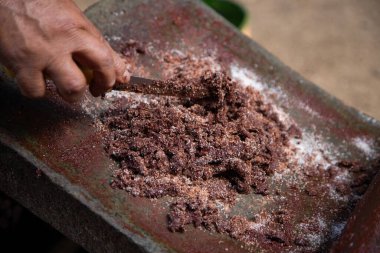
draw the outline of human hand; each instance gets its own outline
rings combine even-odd
[[[16,80],[22,93],[26,96],[33,98],[38,98],[44,96],[46,87],[44,77],[46,76],[53,80],[59,93],[66,101],[73,102],[80,98],[87,87],[86,79],[80,68],[92,70],[92,80],[89,87],[92,94],[97,97],[110,89],[116,81],[125,82],[129,81],[129,76],[125,63],[115,51],[110,47],[101,34],[79,9],[72,0],[0,0],[0,62],[15,73]]]

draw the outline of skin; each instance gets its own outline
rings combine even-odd
[[[129,76],[125,62],[109,45],[98,30],[84,15],[72,0],[0,0],[0,62],[15,73],[16,80],[23,95],[32,98],[39,98],[45,96],[45,76],[53,80],[61,97],[69,102],[79,101],[88,85],[81,69],[88,69],[92,70],[93,77],[89,87],[91,93],[95,96],[99,96],[113,87],[115,81],[128,82]]]

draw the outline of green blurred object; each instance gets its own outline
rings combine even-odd
[[[232,1],[226,0],[203,0],[203,2],[210,6],[214,10],[225,18],[235,26],[241,30],[244,26],[246,22],[247,18],[247,13],[245,9],[240,5],[239,4]]]

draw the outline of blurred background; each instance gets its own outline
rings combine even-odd
[[[380,120],[380,0],[374,0],[250,0],[238,0],[249,12],[248,28],[252,38],[289,66],[330,93],[339,98],[347,104],[356,108]]]
[[[290,67],[346,103],[380,120],[380,0],[235,0],[238,6],[233,7],[228,3],[226,8],[223,3],[228,0],[202,0],[217,9],[247,35],[256,41]],[[12,247],[11,252],[18,252],[26,247],[29,251],[58,253],[63,252],[80,253],[85,251],[13,201],[0,193],[0,242],[5,248]],[[97,0],[75,0],[83,11]]]

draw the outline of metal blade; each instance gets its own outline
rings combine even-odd
[[[195,79],[193,80],[184,80],[183,82],[179,82],[171,80],[164,81],[132,76],[129,83],[118,83],[114,86],[113,90],[126,91],[139,93],[156,95],[163,96],[172,96],[186,98],[192,98],[199,99],[208,98],[212,95],[210,90],[206,87],[199,85],[199,80]]]
[[[155,83],[155,82],[159,82],[160,81],[156,80],[140,77],[135,76],[131,76],[130,81],[131,84],[142,85],[151,85]]]

